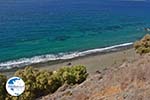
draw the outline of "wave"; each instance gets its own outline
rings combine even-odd
[[[78,57],[83,56],[94,53],[96,53],[100,52],[117,50],[117,48],[119,48],[129,46],[133,44],[134,43],[129,42],[131,43],[126,43],[112,46],[103,48],[99,48],[85,51],[79,52],[62,53],[56,54],[58,55],[50,54],[44,55],[32,57],[33,58],[23,58],[16,60],[9,61],[0,63],[0,70],[5,70],[17,67],[22,67],[33,64],[45,62],[49,61],[64,60],[70,59]]]

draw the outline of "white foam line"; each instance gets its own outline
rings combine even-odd
[[[10,69],[14,67],[20,67],[36,63],[51,61],[60,60],[72,59],[73,58],[83,56],[94,53],[101,52],[107,50],[115,49],[115,48],[127,46],[134,44],[132,43],[123,43],[125,44],[121,44],[108,47],[95,49],[84,51],[80,52],[66,53],[61,53],[57,55],[49,54],[45,55],[37,56],[30,58],[22,58],[18,60],[14,60],[0,63],[0,70],[3,69]]]

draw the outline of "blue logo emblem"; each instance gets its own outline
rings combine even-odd
[[[17,77],[13,77],[9,79],[6,84],[6,89],[8,93],[12,96],[19,96],[20,95],[24,92],[25,88],[25,83],[24,82],[21,78]]]

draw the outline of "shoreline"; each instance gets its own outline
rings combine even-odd
[[[87,56],[97,54],[105,54],[111,52],[115,52],[129,48],[130,48],[134,45],[133,44],[132,42],[128,42],[130,43],[126,43],[115,45],[102,48],[91,49],[83,51],[70,52],[66,53],[61,53],[54,55],[56,54],[48,54],[39,56],[35,56],[30,58],[22,58],[15,60],[14,60],[3,62],[0,63],[0,72],[10,70],[24,68],[26,66],[34,65],[43,63],[52,62],[52,64],[56,62],[56,63],[65,61],[78,58]]]
[[[116,54],[118,52],[123,52],[128,50],[132,50],[134,48],[131,46],[126,46],[128,47],[123,47],[118,49],[105,51],[101,52],[98,52],[89,54],[82,56],[76,57],[71,59],[61,60],[51,61],[43,62],[29,65],[32,66],[33,66],[37,68],[41,68],[41,66],[43,66],[47,65],[45,66],[50,65],[48,66],[52,65],[56,65],[59,64],[66,63],[66,67],[67,66],[69,65],[69,61],[70,62],[78,60],[81,60],[87,58],[89,58],[95,56],[99,56],[111,54]],[[68,65],[67,63],[68,61]]]
[[[69,66],[82,65],[86,66],[89,73],[91,73],[91,74],[97,71],[97,70],[101,70],[106,68],[118,66],[122,64],[122,63],[126,61],[130,61],[135,59],[137,55],[134,50],[132,46],[129,46],[121,48],[120,49],[102,52],[98,53],[99,52],[91,54],[74,58],[73,59],[61,60],[55,61],[51,61],[40,63],[28,65],[38,69],[43,70],[48,70],[52,71],[57,70],[57,69],[65,66]],[[2,71],[0,71],[0,73],[4,74],[8,77],[10,77],[19,69],[25,68],[23,67],[21,68],[15,68]]]
[[[33,65],[33,67],[38,68],[42,70],[49,70],[53,71],[58,69],[59,68],[66,66],[70,66],[83,65],[87,67],[88,72],[92,74],[93,72],[94,74],[97,70],[101,70],[111,67],[117,67],[124,63],[125,62],[131,62],[135,60],[139,55],[138,56],[133,48],[127,48],[129,49],[125,49],[113,52],[103,53],[104,54],[99,53],[88,55],[81,57],[76,58],[61,62],[49,65],[48,63],[39,64],[35,65]]]

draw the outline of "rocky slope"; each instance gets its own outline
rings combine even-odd
[[[123,63],[121,66],[104,70],[102,71],[98,71],[93,75],[89,75],[88,79],[86,81],[79,85],[77,85],[73,87],[66,85],[65,85],[57,90],[54,94],[43,97],[42,98],[41,100],[150,100],[150,54],[148,54],[144,56],[141,56],[137,59],[131,63],[127,62]]]

